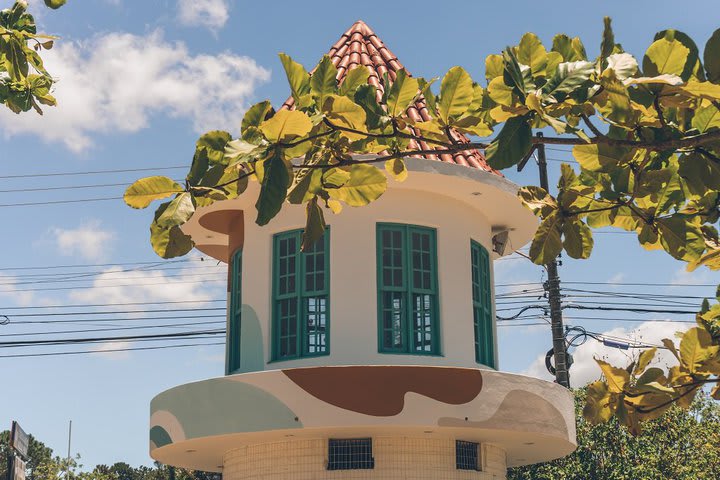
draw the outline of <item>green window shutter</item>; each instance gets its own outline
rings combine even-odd
[[[391,224],[377,224],[377,275],[378,297],[378,337],[379,351],[386,353],[428,354],[439,354],[438,301],[436,231],[430,228],[415,226]]]
[[[492,292],[490,274],[490,261],[488,252],[479,242],[471,241],[472,287],[473,315],[475,350],[476,362],[495,369],[495,345],[493,331],[492,306]]]
[[[285,360],[308,356],[325,355],[329,354],[329,230],[325,233],[324,237],[306,252],[300,252],[302,229],[276,234],[273,239],[273,312],[272,345],[274,360]]]
[[[241,316],[242,302],[242,249],[238,249],[231,255],[230,270],[230,305],[228,311],[228,323],[226,365],[226,376],[240,369]]]

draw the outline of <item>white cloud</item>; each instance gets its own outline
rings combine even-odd
[[[702,268],[689,273],[684,266],[675,272],[671,280],[672,285],[710,284],[715,283],[719,283],[720,281],[717,274],[713,275],[711,273],[707,268]]]
[[[229,6],[227,0],[178,0],[178,18],[183,25],[192,26],[202,26],[210,28],[223,28],[229,17]]]
[[[14,276],[0,273],[0,299],[12,301],[14,305],[25,306],[32,304],[35,299],[32,291],[23,290],[24,285],[18,285],[19,279]],[[0,317],[0,322],[6,320],[2,317]]]
[[[106,257],[112,245],[115,235],[113,231],[103,229],[99,221],[93,220],[85,223],[74,229],[65,229],[57,227],[51,229],[50,233],[57,248],[60,253],[67,256],[75,255],[88,260],[100,260]]]
[[[571,350],[574,362],[570,370],[571,385],[576,388],[598,379],[602,373],[593,358],[599,358],[618,366],[627,366],[633,359],[633,355],[638,355],[641,349],[622,350],[606,346],[588,337],[587,343]],[[653,345],[661,345],[661,340],[665,338],[675,339],[675,333],[686,330],[692,325],[682,323],[659,321],[650,321],[639,324],[636,328],[629,329],[623,328],[617,328],[601,333],[608,336],[622,338]],[[553,377],[545,370],[544,354],[533,362],[523,374],[552,381]],[[666,350],[659,349],[653,364],[662,367],[674,364],[672,354]]]
[[[235,132],[257,85],[269,80],[270,73],[250,58],[226,52],[215,55],[191,55],[184,43],[164,41],[161,31],[142,36],[125,33],[111,33],[78,42],[60,41],[54,49],[43,53],[46,67],[58,81],[53,92],[58,100],[58,107],[44,107],[45,114],[41,117],[32,112],[16,115],[6,109],[0,109],[0,129],[6,137],[26,133],[38,135],[46,141],[62,143],[73,151],[80,152],[93,145],[93,134],[131,133],[147,127],[153,115],[165,114],[171,117],[190,119],[196,132],[224,128]]]
[[[99,352],[97,355],[111,359],[118,360],[126,359],[130,357],[130,351],[115,351],[118,350],[122,350],[132,348],[133,344],[132,342],[124,341],[120,341],[116,342],[111,342],[103,343],[96,347],[91,349],[92,351]]]
[[[178,271],[171,271],[173,276],[166,275],[164,271],[140,270],[123,271],[118,267],[108,268],[101,274],[95,277],[92,286],[71,292],[70,297],[73,301],[91,303],[128,303],[151,302],[180,301],[198,301],[193,306],[198,307],[213,299],[223,298],[225,294],[226,270],[224,266],[213,268],[203,269],[201,274],[197,269],[182,269]]]

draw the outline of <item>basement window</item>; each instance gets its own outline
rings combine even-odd
[[[475,442],[471,442],[458,440],[456,442],[456,469],[461,470],[467,470],[480,471],[479,454],[478,456],[479,448],[479,444]]]
[[[374,469],[374,459],[372,453],[372,438],[362,438],[360,439],[329,439],[329,452],[327,470],[346,470],[369,469]]]

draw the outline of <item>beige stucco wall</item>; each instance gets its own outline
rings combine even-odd
[[[302,439],[253,445],[228,451],[223,458],[223,479],[228,480],[280,480],[364,479],[489,480],[506,479],[505,452],[492,444],[481,444],[480,449],[481,472],[455,469],[455,440],[450,438],[442,439],[431,439],[419,437],[378,437],[373,439],[374,469],[329,471],[325,468],[328,458],[328,441],[324,438]]]
[[[284,368],[302,366],[362,364],[403,364],[476,366],[473,339],[470,244],[472,238],[490,250],[491,227],[481,213],[454,199],[420,191],[395,189],[387,192],[381,200],[363,208],[347,208],[339,215],[328,214],[326,220],[330,228],[330,355],[273,363],[265,368]],[[437,244],[441,356],[378,354],[377,326],[376,227],[377,222],[393,222],[437,228]],[[295,206],[287,206],[270,224],[262,228],[247,221],[243,258],[243,302],[251,307],[260,319],[266,360],[270,360],[270,324],[272,305],[272,236],[276,233],[304,227],[304,208]]]

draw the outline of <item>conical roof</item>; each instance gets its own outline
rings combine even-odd
[[[366,66],[370,72],[368,82],[378,88],[380,92],[384,91],[383,77],[386,72],[390,84],[394,81],[399,70],[407,70],[378,37],[369,26],[359,19],[341,37],[332,47],[328,54],[338,71],[337,79],[339,84],[343,81],[350,70],[360,65]],[[451,153],[417,155],[418,157],[446,162],[487,171],[502,176],[500,172],[493,169],[488,165],[483,154],[477,148]],[[416,121],[425,121],[430,119],[431,115],[426,106],[424,98],[419,97],[415,104],[410,106],[407,111],[408,115]],[[432,150],[437,149],[425,143],[412,140],[409,149],[426,150]],[[470,141],[463,133],[451,130],[451,134],[456,141],[463,143]],[[291,96],[283,105],[284,108],[293,108],[294,101]]]

